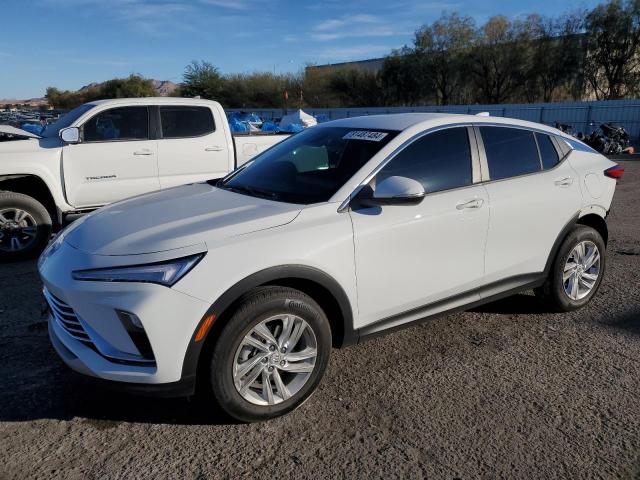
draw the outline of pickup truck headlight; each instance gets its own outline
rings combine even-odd
[[[201,254],[193,255],[167,261],[143,265],[94,269],[88,270],[80,270],[72,272],[72,276],[75,280],[88,281],[117,282],[132,282],[153,283],[163,285],[168,287],[172,286],[185,275],[206,255],[202,252]]]

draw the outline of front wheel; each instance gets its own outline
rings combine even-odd
[[[13,192],[0,192],[0,261],[10,261],[28,258],[39,254],[46,245],[50,237],[52,228],[52,219],[46,208],[39,202],[30,196]]]
[[[595,294],[599,287],[605,271],[605,255],[606,247],[600,234],[593,228],[579,224],[572,230],[559,248],[547,281],[540,289],[536,290],[536,294],[547,300],[559,311],[570,311],[578,309],[587,304]]]
[[[210,383],[213,394],[219,405],[229,414],[239,420],[249,422],[264,420],[288,413],[303,403],[313,392],[319,383],[328,364],[332,342],[329,322],[321,307],[309,296],[295,289],[272,286],[260,288],[244,297],[221,333],[213,350],[210,366]]]

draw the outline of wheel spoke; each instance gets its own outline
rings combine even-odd
[[[591,252],[587,259],[585,261],[585,269],[587,270],[593,267],[595,263],[599,260],[600,256],[599,252],[597,248],[594,248]]]
[[[10,250],[17,251],[15,250],[20,250],[22,247],[22,242],[16,237],[11,237],[10,240]]]
[[[269,405],[274,405],[275,402],[270,377],[272,376],[265,368],[262,372],[263,396],[267,401]]]
[[[283,348],[289,339],[295,323],[295,319],[290,315],[286,315],[282,321],[283,326],[282,327],[282,331],[278,339],[278,344],[279,348]]]
[[[22,229],[22,233],[26,236],[31,237],[29,238],[35,237],[37,232],[37,228],[35,226],[33,227],[26,227]]]
[[[253,332],[256,332],[255,333],[269,342],[273,344],[277,344],[277,341],[273,335],[269,330],[264,323],[260,323],[254,327]]]
[[[19,224],[24,220],[28,213],[22,210],[16,210],[15,213],[14,221]]]
[[[256,365],[262,361],[262,359],[266,357],[266,354],[256,355],[245,362],[239,365],[238,366],[237,375],[238,379],[243,377]]]
[[[4,224],[8,222],[8,220],[1,211],[0,214],[0,224]]]
[[[279,394],[283,400],[286,400],[292,396],[288,389],[284,384],[277,368],[273,370],[273,376],[276,387]]]
[[[245,337],[242,344],[245,345],[253,347],[264,352],[265,352],[269,351],[268,346],[253,337],[250,334],[246,336]]]
[[[256,365],[250,372],[247,376],[243,382],[240,378],[239,382],[241,385],[240,394],[244,395],[251,386],[262,372],[264,368],[260,365]]]
[[[296,323],[295,327],[287,343],[287,352],[291,352],[295,347],[299,341],[307,326],[306,322],[301,321]]]
[[[285,358],[289,362],[296,362],[308,359],[317,357],[317,349],[308,347],[303,350],[299,352],[294,352],[287,354]]]
[[[314,365],[306,363],[287,363],[286,365],[278,367],[279,369],[287,372],[304,373],[310,372],[314,370]]]
[[[566,282],[571,276],[575,275],[576,269],[575,265],[573,268],[569,270],[565,270],[565,271],[563,274],[563,282]]]
[[[579,283],[583,285],[587,290],[587,291],[591,290],[591,289],[595,283],[594,281],[589,281],[589,280],[584,278],[584,276],[581,276],[579,279]]]

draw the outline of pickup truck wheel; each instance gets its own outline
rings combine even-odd
[[[241,421],[250,422],[265,420],[287,413],[301,405],[313,392],[319,383],[328,363],[332,343],[329,323],[325,314],[318,304],[306,294],[294,289],[274,286],[260,288],[244,297],[239,306],[222,331],[214,347],[210,363],[210,384],[217,403],[231,416]]]
[[[33,198],[23,194],[11,192],[0,192],[0,261],[13,261],[32,257],[40,253],[50,238],[52,227],[52,220],[50,214],[42,204]]]

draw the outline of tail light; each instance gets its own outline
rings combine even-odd
[[[618,165],[609,168],[604,171],[605,176],[616,179],[619,179],[623,176],[624,172],[624,168]]]

